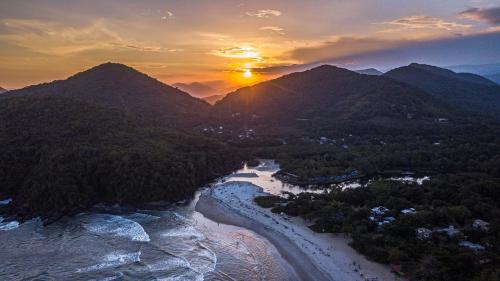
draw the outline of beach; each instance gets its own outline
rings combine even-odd
[[[324,234],[316,233],[309,229],[305,221],[300,218],[292,218],[282,214],[274,214],[270,210],[259,207],[254,201],[255,196],[269,195],[260,187],[246,181],[231,181],[215,185],[203,191],[196,206],[196,210],[208,218],[218,222],[243,227],[255,232],[269,240],[274,245],[285,260],[291,265],[302,280],[334,280],[339,281],[384,280],[400,280],[391,272],[389,267],[369,261],[349,246],[349,238],[342,235]]]

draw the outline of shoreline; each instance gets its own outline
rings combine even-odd
[[[304,220],[300,218],[291,218],[284,215],[275,214],[266,209],[260,207],[253,202],[254,196],[266,195],[259,186],[246,182],[233,182],[223,183],[202,191],[198,202],[195,207],[197,211],[213,221],[243,227],[255,232],[269,240],[278,250],[281,255],[294,269],[301,280],[331,280],[342,281],[375,280],[379,281],[406,280],[402,278],[397,278],[390,270],[388,266],[376,263],[368,260],[349,246],[349,239],[340,235],[317,233],[308,228]]]
[[[281,234],[271,230],[260,224],[256,221],[241,215],[235,212],[217,200],[209,196],[202,194],[200,197],[195,209],[209,219],[219,223],[227,224],[245,228],[255,232],[270,241],[276,248],[282,257],[284,259],[289,263],[301,280],[305,280],[326,281],[330,280],[319,271],[314,269],[315,265],[307,259],[304,259],[303,254],[289,239],[289,238]]]

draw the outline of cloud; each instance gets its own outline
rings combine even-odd
[[[164,16],[161,17],[162,20],[166,20],[173,17],[175,15],[170,11],[166,11]]]
[[[270,9],[261,9],[263,10],[253,11],[254,12],[250,11],[246,12],[246,15],[253,17],[262,18],[268,18],[272,16],[280,16],[282,15],[281,11]]]
[[[114,30],[113,25],[103,21],[97,21],[81,27],[72,27],[56,22],[36,20],[12,19],[0,20],[0,43],[8,42],[21,48],[29,49],[35,52],[47,55],[55,56],[74,55],[80,53],[99,50],[118,50],[122,49],[132,50],[140,52],[178,52],[183,50],[181,49],[166,48],[162,46],[147,45],[123,38]]]
[[[341,37],[335,41],[327,42],[314,46],[297,48],[284,55],[289,59],[304,62],[311,62],[334,58],[349,56],[354,54],[377,51],[405,44],[405,40],[393,40],[379,39],[371,37]]]
[[[439,29],[451,31],[471,28],[473,26],[469,25],[461,24],[453,22],[448,22],[438,18],[430,16],[424,15],[413,15],[415,16],[410,16],[396,19],[388,22],[384,22],[381,24],[386,24],[393,25],[401,27],[408,29]]]
[[[471,8],[466,10],[459,13],[460,16],[471,19],[479,21],[483,21],[493,25],[499,25],[500,23],[500,7],[497,7],[493,8],[484,9],[476,8]]]
[[[254,49],[256,48],[245,46],[234,46],[236,47],[222,48],[218,49],[211,52],[212,54],[223,57],[232,58],[241,58],[256,59],[260,59],[260,54]]]
[[[383,69],[407,64],[413,62],[418,62],[439,65],[466,64],[484,64],[493,61],[500,61],[500,31],[460,36],[454,36],[443,38],[424,40],[382,40],[372,37],[359,38],[351,37],[341,38],[334,42],[327,42],[319,46],[298,48],[288,53],[293,59],[314,65],[326,63],[331,63],[346,67],[377,67]]]
[[[274,26],[263,26],[265,27],[261,27],[260,30],[269,31],[275,32],[275,33],[283,35],[285,34],[284,31],[284,29],[280,27]]]

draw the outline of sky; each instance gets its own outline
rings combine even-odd
[[[205,81],[218,81],[222,88],[237,87],[254,83],[281,75],[288,65],[310,65],[329,63],[352,69],[373,67],[383,70],[415,62],[443,65],[500,63],[500,0],[312,0],[308,1],[300,0],[138,0],[0,0],[0,86],[10,89],[18,88],[33,84],[66,78],[75,73],[108,61],[127,64],[166,83]]]

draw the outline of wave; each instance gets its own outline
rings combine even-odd
[[[84,224],[84,228],[89,231],[96,234],[108,234],[116,236],[120,236],[129,238],[134,241],[149,242],[150,238],[148,234],[140,224],[134,221],[120,216],[107,214],[100,214],[91,216],[90,222]]]
[[[194,228],[192,225],[181,225],[181,226],[168,230],[160,235],[163,237],[179,237],[190,238],[194,239],[199,240],[205,239],[205,236]]]
[[[140,251],[136,252],[127,253],[121,252],[114,252],[106,255],[103,262],[95,265],[83,268],[77,269],[77,273],[82,273],[96,271],[112,267],[115,267],[140,261],[140,257],[141,253]]]

